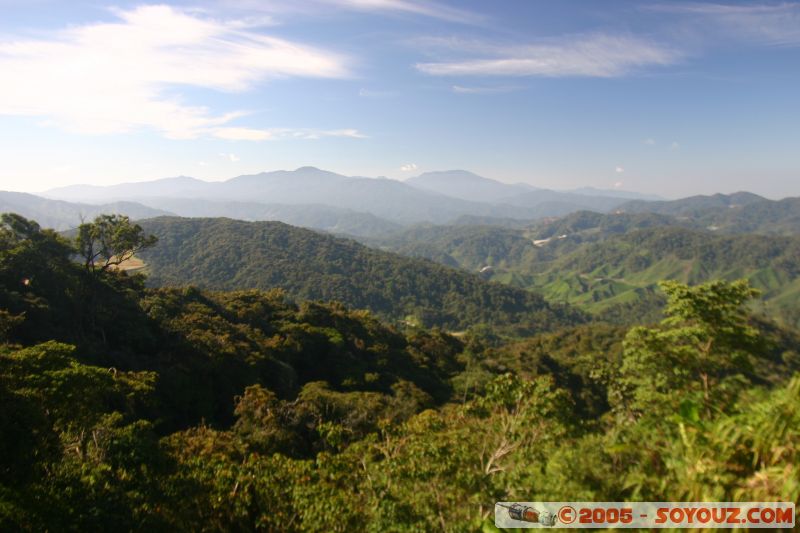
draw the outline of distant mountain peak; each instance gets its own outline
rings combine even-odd
[[[502,183],[498,181],[483,177],[469,171],[461,169],[452,169],[454,170],[432,171],[426,172],[414,177],[405,180],[410,183],[419,182],[430,180],[467,180],[487,182]]]
[[[474,202],[491,202],[514,196],[521,193],[530,191],[529,188],[519,185],[513,185],[480,176],[470,171],[455,169],[457,170],[437,171],[427,172],[406,180],[407,184],[416,188]]]

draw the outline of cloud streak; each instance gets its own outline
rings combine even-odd
[[[657,4],[647,8],[653,11],[683,15],[689,15],[696,19],[700,19],[707,30],[711,24],[724,30],[735,39],[746,39],[767,45],[782,46],[800,45],[800,2],[785,2],[777,4],[752,4],[740,5],[696,3],[680,4]]]
[[[482,25],[487,21],[487,17],[476,12],[450,6],[439,2],[427,0],[305,0],[301,2],[269,2],[262,0],[217,0],[213,2],[205,1],[210,9],[217,9],[221,3],[228,9],[262,12],[268,14],[267,23],[274,22],[273,14],[284,18],[294,16],[307,16],[314,17],[327,16],[336,11],[355,12],[374,15],[407,15],[437,19],[446,22],[470,25]]]
[[[387,12],[404,13],[434,18],[451,22],[474,24],[484,20],[481,16],[471,12],[430,1],[400,0],[321,0],[322,3],[334,5],[338,7],[361,11],[374,12]]]
[[[417,63],[416,68],[425,74],[437,76],[492,76],[585,77],[616,77],[625,75],[639,68],[671,65],[680,60],[681,54],[676,50],[637,37],[597,34],[562,39],[526,46],[505,48],[487,45],[486,54],[494,57],[487,57],[437,62]],[[478,47],[471,42],[468,48],[473,51]]]
[[[221,127],[209,130],[208,134],[221,139],[237,141],[259,141],[293,139],[314,140],[329,137],[337,137],[357,139],[368,138],[356,129],[348,129],[326,130],[304,128],[304,129],[279,128],[261,129],[237,127]]]
[[[462,94],[478,95],[487,94],[497,94],[513,92],[521,89],[520,87],[514,86],[471,86],[453,85],[451,89],[453,93]]]
[[[216,113],[206,106],[187,103],[177,91],[181,88],[199,88],[225,92],[243,92],[267,80],[295,77],[314,78],[343,78],[349,75],[349,60],[343,56],[302,44],[246,31],[240,22],[215,20],[167,6],[146,6],[127,11],[115,11],[116,21],[74,27],[58,33],[49,39],[0,41],[0,70],[4,73],[0,87],[0,114],[44,117],[47,122],[74,131],[91,134],[121,133],[139,129],[150,129],[172,139],[190,139],[205,135],[222,138],[258,140],[256,130],[232,127],[231,122],[247,113],[243,111]]]

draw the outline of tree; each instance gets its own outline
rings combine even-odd
[[[76,241],[76,245],[87,271],[93,274],[104,272],[129,260],[138,252],[153,245],[158,241],[154,235],[146,236],[141,226],[132,223],[127,215],[103,215],[97,216],[92,223],[84,223],[79,226]]]
[[[75,251],[70,242],[53,231],[41,228],[37,223],[15,214],[5,213],[0,216],[0,310],[6,314],[0,313],[0,341],[27,342],[49,340],[74,330],[74,306],[69,297],[77,283],[77,275],[81,273],[72,260]]]
[[[7,311],[0,309],[0,342],[8,342],[9,335],[13,328],[20,324],[24,321],[24,313],[19,315],[13,315]]]
[[[16,243],[22,240],[33,238],[41,232],[39,224],[35,221],[26,219],[20,215],[13,213],[3,213],[0,217],[0,227],[2,230],[4,244]]]
[[[624,342],[624,354],[618,393],[626,407],[632,414],[658,411],[659,406],[666,407],[672,404],[669,400],[685,393],[700,392],[707,414],[711,408],[716,387],[725,379],[746,374],[750,369],[751,357],[758,352],[759,332],[749,324],[744,304],[759,294],[745,279],[732,282],[716,281],[693,287],[673,281],[665,281],[658,284],[668,297],[666,317],[657,328],[637,327],[629,331]]]

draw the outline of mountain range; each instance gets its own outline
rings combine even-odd
[[[631,192],[590,190],[579,192],[565,192],[540,189],[525,184],[508,184],[486,178],[461,170],[425,173],[404,182],[382,178],[349,177],[312,167],[302,167],[292,171],[279,171],[240,176],[221,182],[208,182],[185,176],[135,183],[128,183],[104,187],[80,185],[52,189],[42,194],[46,197],[63,201],[105,203],[119,201],[135,202],[181,216],[227,216],[247,220],[269,220],[271,216],[288,223],[296,223],[304,218],[312,220],[310,227],[360,236],[375,235],[375,228],[387,229],[395,225],[423,223],[451,223],[463,216],[533,220],[549,216],[561,216],[582,209],[607,212],[634,198],[648,198]],[[324,211],[324,224],[314,220],[320,211]],[[287,206],[305,206],[299,211]],[[359,220],[356,215],[370,215]]]
[[[456,328],[490,319],[481,309],[490,301],[493,308],[515,302],[500,322],[531,321],[531,313],[542,313],[541,303],[526,302],[526,290],[616,319],[648,318],[662,304],[655,295],[656,282],[667,277],[695,283],[714,278],[746,277],[763,291],[769,313],[794,324],[799,319],[790,313],[798,291],[797,273],[791,267],[800,230],[800,197],[773,201],[748,192],[691,197],[666,201],[618,190],[555,191],[491,180],[466,171],[427,172],[404,182],[380,178],[348,177],[308,166],[294,170],[245,175],[223,182],[207,182],[186,176],[106,187],[73,186],[47,191],[47,198],[23,193],[0,192],[0,212],[13,211],[63,231],[100,213],[120,213],[143,221],[144,226],[169,243],[144,254],[153,284],[197,283],[206,288],[223,289],[282,287],[299,299],[334,299],[397,319]],[[281,225],[253,225],[243,221],[275,221],[354,238],[374,249]],[[507,294],[485,280],[503,283]],[[168,215],[197,218],[201,221],[164,217]],[[539,319],[548,324],[558,321],[541,315]],[[441,268],[420,258],[451,268]]]

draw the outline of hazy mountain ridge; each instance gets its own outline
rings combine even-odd
[[[186,177],[181,177],[137,183],[128,183],[106,187],[76,186],[54,189],[43,194],[48,197],[70,200],[78,198],[83,201],[104,202],[123,200],[137,201],[149,205],[164,205],[164,198],[174,198],[213,201],[292,205],[318,205],[367,213],[395,224],[434,223],[449,223],[463,216],[471,216],[528,220],[549,216],[559,216],[581,209],[608,211],[627,201],[628,197],[613,198],[606,193],[594,196],[540,189],[524,184],[509,185],[464,171],[448,171],[422,174],[405,182],[377,178],[349,177],[312,167],[302,167],[292,171],[279,171],[240,176],[221,182],[208,182]],[[214,211],[199,213],[195,214],[213,217]],[[241,218],[255,218],[248,214]]]
[[[769,200],[756,194],[744,191],[728,194],[719,193],[712,195],[697,195],[675,200],[647,202],[637,200],[624,203],[618,209],[624,212],[650,212],[678,216],[688,216],[703,210],[715,208],[735,208]]]
[[[616,188],[612,189],[608,189],[592,187],[581,187],[579,188],[563,191],[571,193],[590,196],[608,196],[620,198],[626,198],[630,200],[659,201],[663,201],[665,198],[652,194],[647,194],[631,191],[624,190]]]
[[[695,227],[708,229],[725,233],[753,233],[769,235],[791,235],[800,233],[800,198],[792,197],[776,200],[772,200],[747,192],[741,192],[728,195],[718,194],[707,196],[695,196],[677,200],[661,202],[631,202],[621,205],[616,211],[628,213],[655,213],[677,217]]]
[[[98,205],[49,199],[30,194],[5,191],[0,191],[0,213],[11,212],[17,213],[27,218],[37,219],[44,226],[59,230],[65,230],[77,227],[84,220],[90,220],[100,214],[107,213],[114,213],[127,215],[135,219],[149,218],[173,214],[170,212],[134,202],[120,201]]]
[[[142,199],[148,204],[168,211],[182,217],[223,217],[247,221],[279,221],[291,225],[343,235],[367,238],[388,235],[400,230],[403,226],[368,213],[318,204],[307,205],[271,204],[252,202],[226,201],[216,201],[201,199],[189,199],[162,197]]]
[[[532,191],[538,188],[525,184],[508,184],[486,178],[465,170],[427,172],[406,180],[405,183],[421,189],[465,200],[479,202],[500,202],[515,195]]]

